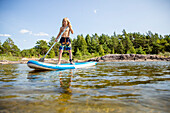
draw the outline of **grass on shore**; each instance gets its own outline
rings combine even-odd
[[[19,57],[13,56],[4,55],[0,55],[0,61],[8,60],[9,61],[19,61],[23,58]]]

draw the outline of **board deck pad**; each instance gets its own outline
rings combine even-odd
[[[36,70],[58,70],[71,69],[82,68],[92,66],[97,64],[97,62],[86,62],[74,63],[74,65],[69,63],[57,65],[58,64],[53,64],[41,62],[32,60],[29,60],[27,63],[28,67],[32,68]]]

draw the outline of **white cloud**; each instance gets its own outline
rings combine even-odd
[[[8,34],[0,34],[1,37],[10,37],[12,35]]]
[[[32,31],[26,30],[27,29],[22,29],[21,28],[20,33],[24,34],[27,33],[32,34]]]
[[[49,34],[42,32],[37,33],[39,34],[34,34],[34,36],[49,36]]]
[[[97,12],[96,8],[94,11],[95,15]]]
[[[49,36],[49,34],[42,32],[36,33],[32,33],[32,31],[26,29],[22,29],[21,28],[20,33],[25,34],[27,33],[31,35],[38,36]]]

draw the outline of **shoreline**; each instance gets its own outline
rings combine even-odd
[[[163,61],[167,61],[165,60],[150,59],[146,59],[148,60],[144,59],[140,59],[136,60],[99,60],[96,62],[148,62]],[[38,61],[39,59],[38,60],[36,59],[29,58],[29,60],[14,61],[4,60],[2,61],[1,59],[0,64],[4,65],[7,64],[28,64],[26,63],[30,60],[34,60]],[[48,63],[57,64],[58,60],[56,59],[45,59],[45,61],[43,62]],[[95,61],[97,60],[93,60],[89,59],[91,60],[76,60],[73,62],[84,62],[91,61]],[[63,60],[62,59],[61,63],[69,63],[69,61]]]
[[[74,62],[86,62],[90,61],[101,62],[129,62],[133,61],[137,62],[146,61],[170,61],[170,56],[168,57],[156,55],[150,55],[134,54],[107,54],[109,55],[104,55],[106,56],[92,58],[88,60],[74,60]],[[26,64],[29,60],[33,60],[37,61],[41,58],[22,58],[21,60],[17,61],[4,60],[0,60],[0,64]],[[56,64],[58,61],[58,59],[52,58],[45,58],[44,61],[46,63],[51,63]],[[69,60],[61,60],[61,63],[69,63]]]

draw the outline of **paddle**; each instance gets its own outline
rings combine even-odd
[[[39,59],[38,61],[43,62],[44,62],[44,60],[46,56],[50,51],[56,43],[55,41],[54,43],[45,55],[44,57]],[[60,36],[62,36],[62,35],[66,30],[68,27],[68,25],[63,32]]]

